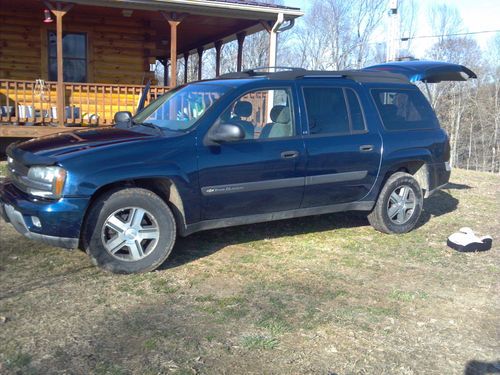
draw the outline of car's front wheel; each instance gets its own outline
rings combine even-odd
[[[115,273],[136,273],[152,271],[164,262],[172,250],[176,237],[176,229],[174,217],[169,207],[160,197],[148,190],[137,188],[128,188],[110,192],[97,199],[91,207],[84,227],[83,236],[84,246],[86,251],[94,263],[100,267]]]
[[[423,196],[421,188],[417,181],[409,173],[398,172],[389,177],[381,191],[377,201],[375,207],[368,217],[370,224],[377,230],[386,233],[405,233],[414,229],[418,222],[423,206]]]

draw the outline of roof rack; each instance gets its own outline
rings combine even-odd
[[[261,67],[257,67],[239,72],[233,72],[222,75],[218,77],[224,79],[245,78],[259,76],[268,76],[272,74],[279,73],[278,70],[288,72],[299,72],[303,73],[308,71],[306,69],[293,67],[277,66],[272,67],[268,66]]]
[[[385,71],[365,70],[326,71],[307,70],[303,68],[289,67],[258,67],[240,72],[228,73],[220,76],[216,79],[233,79],[259,77],[264,77],[269,79],[282,80],[291,80],[303,78],[325,78],[329,79],[334,78],[344,78],[353,80],[359,82],[377,82],[408,83],[409,81],[407,77],[401,74],[393,73]],[[279,69],[282,71],[277,71]]]

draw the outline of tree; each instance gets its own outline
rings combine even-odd
[[[386,0],[361,0],[354,2],[346,0],[313,0],[309,10],[299,26],[295,30],[295,47],[296,65],[311,69],[334,70],[340,70],[348,68],[358,68],[364,66],[369,59],[373,51],[370,40],[383,18],[386,4]]]

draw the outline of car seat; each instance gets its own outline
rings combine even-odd
[[[254,125],[250,122],[242,119],[242,117],[248,117],[252,115],[253,109],[252,103],[245,101],[238,101],[235,105],[233,109],[233,114],[230,122],[240,126],[244,130],[245,134],[245,139],[254,139],[254,133],[255,129]]]
[[[265,125],[261,133],[260,138],[264,139],[267,138],[274,138],[292,136],[293,132],[290,107],[282,105],[277,105],[272,108],[270,113],[271,123]]]

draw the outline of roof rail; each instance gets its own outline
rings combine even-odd
[[[245,70],[241,72],[233,72],[224,74],[218,77],[219,78],[233,79],[234,78],[243,78],[259,76],[268,76],[278,72],[278,70],[282,72],[284,71],[289,72],[299,72],[303,74],[308,71],[302,68],[292,67],[276,66],[272,67],[268,66],[264,66],[262,67],[257,67]]]
[[[264,77],[269,79],[282,80],[291,80],[305,78],[344,78],[353,80],[359,82],[383,82],[404,83],[408,83],[408,78],[400,74],[383,71],[356,70],[334,71],[321,71],[307,70],[302,68],[284,67],[260,67],[238,72],[230,73],[219,76],[217,79],[232,79],[258,77]],[[281,71],[271,72],[261,72],[270,69],[282,69]]]

